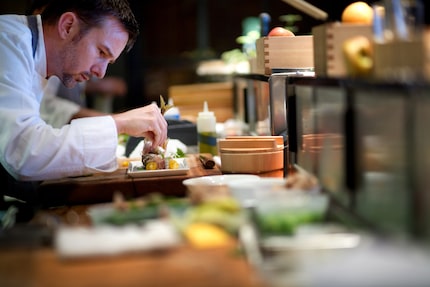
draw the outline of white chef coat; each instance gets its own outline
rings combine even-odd
[[[116,125],[111,116],[77,119],[59,129],[54,128],[46,123],[41,119],[39,111],[43,92],[43,87],[46,83],[46,54],[40,15],[37,18],[39,34],[36,53],[33,58],[32,43],[32,35],[25,16],[11,15],[0,15],[0,131],[0,161],[3,166],[16,180],[35,181],[88,174],[97,171],[112,171],[117,168],[116,151],[118,140]]]
[[[41,117],[46,123],[56,128],[60,128],[65,125],[69,123],[71,118],[81,109],[80,105],[72,101],[58,96],[59,88],[61,84],[61,80],[57,77],[53,76],[49,78],[49,79],[44,89],[43,96],[40,108]]]

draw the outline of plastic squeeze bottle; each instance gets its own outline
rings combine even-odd
[[[166,111],[164,115],[165,119],[176,120],[180,120],[180,112],[178,108],[174,106],[174,103],[172,98],[169,98],[168,103],[169,107],[170,106],[172,107]]]
[[[216,122],[216,118],[213,112],[208,110],[208,105],[206,101],[204,101],[203,111],[198,113],[197,122],[198,143],[199,153],[209,153],[215,156],[218,152],[217,143]]]

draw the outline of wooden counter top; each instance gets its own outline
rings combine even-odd
[[[246,261],[245,259],[237,254],[236,250],[227,248],[200,250],[185,246],[164,252],[126,255],[104,258],[83,259],[72,261],[63,261],[58,258],[54,250],[49,248],[42,248],[30,250],[23,249],[11,250],[0,250],[0,286],[41,287],[59,286],[66,287],[81,287],[90,286],[117,287],[122,286],[127,287],[140,286],[157,287],[155,286],[166,287],[170,286],[181,287],[261,287],[265,286],[263,281]]]
[[[160,287],[174,286],[181,287],[262,287],[267,286],[258,272],[249,264],[237,243],[224,247],[205,249],[200,249],[190,246],[185,242],[178,246],[160,251],[126,253],[118,255],[69,259],[60,258],[56,252],[54,244],[49,240],[45,240],[51,243],[25,244],[21,246],[15,242],[5,247],[0,244],[0,286],[41,287],[69,287],[82,287],[91,286],[116,287],[120,286],[129,287],[137,286]],[[85,225],[90,224],[86,211],[89,206],[77,205],[46,209],[38,212],[30,224],[41,223],[45,220],[45,226],[54,218],[60,219],[62,225]],[[37,233],[37,229],[31,229],[33,233]]]
[[[43,207],[70,205],[91,204],[111,201],[115,192],[121,192],[125,198],[135,198],[150,193],[158,193],[169,196],[186,196],[186,188],[181,182],[188,178],[212,175],[219,175],[223,174],[217,165],[212,169],[205,169],[195,155],[188,155],[187,162],[190,169],[187,174],[171,176],[143,177],[136,178],[130,177],[127,173],[127,169],[123,167],[111,173],[97,173],[87,176],[66,178],[57,180],[51,180],[43,182],[40,186],[38,191],[40,200]],[[265,177],[283,177],[283,170],[277,170],[258,175]]]
[[[132,178],[127,173],[127,169],[123,167],[111,173],[98,173],[87,176],[68,178],[46,181],[41,184],[38,191],[40,200],[44,207],[68,205],[90,204],[111,201],[115,192],[120,192],[127,198],[132,198],[141,196],[145,194],[157,192],[169,196],[186,196],[186,188],[181,182],[188,178],[210,175],[222,175],[221,171],[216,165],[214,169],[204,169],[201,163],[197,159],[195,155],[189,155],[187,159],[189,170],[187,174],[182,175]]]
[[[72,287],[98,286],[111,287],[123,286],[128,287],[138,286],[163,287],[172,286],[183,287],[263,287],[268,286],[258,272],[249,264],[238,243],[222,248],[198,249],[185,243],[172,249],[155,252],[140,252],[111,256],[64,260],[59,257],[52,242],[40,244],[40,238],[36,234],[41,233],[37,226],[48,226],[61,224],[90,225],[91,221],[86,211],[92,204],[111,201],[116,190],[122,192],[126,198],[138,197],[151,192],[159,192],[164,195],[186,196],[186,188],[181,182],[187,178],[210,175],[221,175],[222,173],[217,165],[214,169],[204,169],[196,155],[191,155],[187,158],[190,169],[186,175],[169,176],[145,178],[133,178],[127,175],[125,167],[110,173],[99,173],[88,176],[46,181],[41,184],[39,193],[43,206],[35,215],[24,233],[19,235],[20,240],[12,240],[12,246],[0,246],[0,286],[45,287],[55,286]],[[280,170],[260,175],[281,177],[284,171]],[[21,240],[25,243],[22,247]]]

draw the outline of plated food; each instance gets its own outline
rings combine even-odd
[[[135,198],[128,200],[120,193],[115,193],[111,203],[99,204],[93,206],[89,208],[88,213],[94,225],[109,225],[120,226],[130,224],[140,224],[146,221],[168,217],[171,210],[182,210],[188,206],[188,201],[183,198],[171,198],[163,197],[162,195],[153,193],[139,198]]]
[[[182,175],[187,174],[190,168],[187,163],[186,158],[174,159],[178,164],[178,168],[168,169],[170,168],[156,169],[151,170],[145,168],[141,160],[134,161],[130,161],[128,166],[127,173],[130,177],[144,177],[165,176]]]
[[[142,157],[141,155],[142,166],[144,170],[155,170],[172,169],[176,169],[181,168],[177,158],[185,158],[185,153],[178,147],[175,153],[169,154],[166,151],[168,140],[162,145],[164,146],[153,147],[152,143],[149,139],[145,138],[143,142]],[[162,96],[160,94],[160,110],[163,115],[168,110],[174,106],[166,104]]]
[[[144,143],[144,149],[142,153],[141,162],[142,160],[142,166],[144,170],[150,170],[173,169],[177,169],[181,167],[180,162],[184,161],[186,154],[179,148],[177,148],[175,153],[168,153],[161,147],[154,149],[146,147],[148,144]]]
[[[160,220],[168,223],[175,227],[176,231],[194,246],[200,248],[216,247],[231,243],[240,226],[246,219],[246,217],[237,201],[231,197],[227,197],[219,198],[197,204],[192,202],[187,198],[168,197],[155,193],[148,194],[139,198],[126,199],[120,192],[114,194],[112,203],[99,204],[93,206],[87,211],[94,226],[109,226],[144,225],[155,220]]]

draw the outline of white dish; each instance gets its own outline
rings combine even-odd
[[[230,181],[241,179],[257,179],[260,177],[256,175],[244,174],[227,174],[223,175],[206,176],[191,178],[187,179],[182,182],[187,188],[189,192],[191,197],[197,194],[203,194],[203,196],[207,198],[213,196],[225,195],[229,194],[228,185]]]
[[[311,250],[315,251],[317,250],[338,249],[353,248],[358,246],[361,238],[359,234],[349,233],[330,233],[326,234],[322,233],[323,234],[312,234],[301,236],[273,236],[262,239],[260,244],[263,249],[269,251],[302,251]]]
[[[82,226],[60,226],[55,233],[55,246],[57,254],[63,258],[77,258],[107,256],[109,257],[125,253],[133,253],[146,251],[161,250],[173,248],[181,244],[182,240],[175,227],[172,223],[164,220],[149,220],[143,225],[109,226],[92,226],[88,227]]]
[[[230,192],[244,207],[249,207],[254,206],[255,202],[260,194],[263,194],[286,189],[286,179],[277,177],[259,177],[261,178],[249,179],[240,179],[229,181],[228,185]]]
[[[252,179],[259,179],[260,177],[256,175],[244,174],[227,174],[223,175],[205,176],[187,179],[183,181],[183,184],[188,187],[191,186],[226,186],[229,182],[241,179],[241,180]]]
[[[186,160],[180,160],[182,161],[178,161],[180,165],[178,169],[169,169],[147,170],[142,170],[143,165],[141,161],[131,161],[127,170],[128,175],[131,177],[147,177],[166,176],[183,175],[188,173],[189,169]]]

